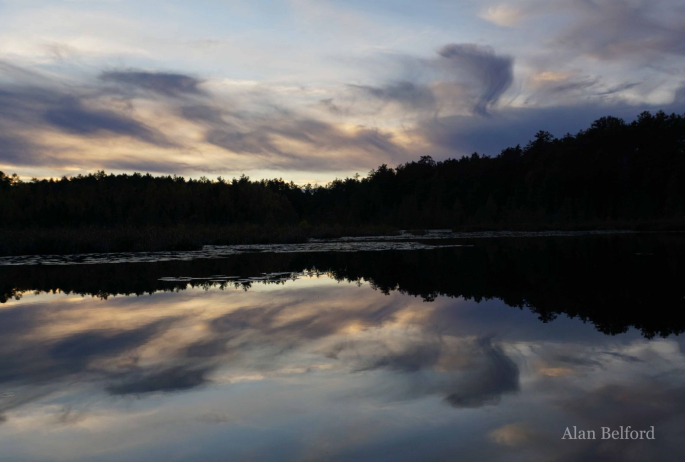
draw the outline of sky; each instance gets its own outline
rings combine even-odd
[[[98,171],[230,178],[246,174],[253,179],[280,178],[298,183],[322,183],[368,171],[384,163],[392,167],[427,154],[438,160],[479,153],[494,155],[507,146],[524,145],[541,129],[558,136],[579,131],[601,116],[611,115],[630,120],[643,111],[685,112],[685,4],[677,0],[516,0],[512,1],[308,0],[258,1],[0,0],[0,170],[26,179],[77,175]]]

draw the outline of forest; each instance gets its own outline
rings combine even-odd
[[[244,176],[230,180],[190,179],[137,173],[113,175],[101,172],[67,178],[23,181],[17,176],[0,173],[0,231],[12,236],[27,236],[26,230],[103,230],[177,227],[194,228],[298,229],[297,239],[304,239],[317,229],[409,229],[448,228],[457,229],[642,227],[661,222],[662,227],[680,226],[685,216],[685,115],[643,112],[632,122],[609,116],[598,119],[585,130],[558,138],[542,130],[524,146],[509,147],[492,156],[476,153],[456,159],[437,161],[428,156],[394,167],[382,165],[361,176],[335,180],[324,186],[300,185],[280,179],[253,181]],[[230,244],[242,240],[237,234]],[[13,253],[6,245],[4,253]]]

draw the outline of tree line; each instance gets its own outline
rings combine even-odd
[[[601,117],[585,130],[558,138],[542,130],[526,145],[506,148],[494,157],[477,153],[457,159],[437,161],[428,156],[392,168],[383,164],[363,177],[337,179],[324,186],[300,185],[280,179],[253,181],[244,176],[230,180],[188,179],[178,176],[155,176],[140,173],[115,175],[102,172],[68,178],[24,181],[0,172],[0,214],[2,227],[164,226],[172,224],[261,225],[335,225],[348,226],[380,224],[404,228],[452,228],[464,226],[551,225],[623,222],[647,222],[657,220],[682,220],[685,214],[685,115],[643,112],[631,123],[615,117]]]

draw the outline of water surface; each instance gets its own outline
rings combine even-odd
[[[361,240],[365,247],[339,250],[317,247],[285,252],[264,250],[187,258],[149,258],[144,262],[122,258],[55,265],[45,256],[26,264],[0,267],[0,443],[3,461],[91,460],[96,461],[199,460],[334,461],[501,460],[505,461],[680,460],[685,448],[685,360],[681,333],[685,328],[685,238],[677,234],[605,234],[548,236],[428,236],[385,241]],[[655,426],[656,441],[561,440],[566,426],[597,430],[629,425],[639,430]]]

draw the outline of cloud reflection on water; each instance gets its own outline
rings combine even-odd
[[[0,439],[12,455],[25,454],[37,434],[46,441],[31,448],[35,459],[91,460],[144,459],[144,454],[167,455],[184,445],[195,456],[269,460],[365,459],[383,461],[388,448],[401,448],[403,438],[413,442],[412,451],[390,452],[392,460],[448,459],[458,453],[509,460],[525,454],[545,461],[565,453],[563,460],[583,460],[609,451],[626,456],[654,449],[667,461],[677,444],[678,420],[685,410],[680,406],[685,360],[674,340],[647,341],[632,333],[617,338],[603,336],[590,327],[532,340],[526,333],[542,326],[527,310],[507,319],[510,332],[495,324],[486,336],[483,331],[491,319],[512,311],[500,302],[484,303],[439,297],[431,304],[396,292],[388,294],[322,277],[302,279],[278,288],[256,285],[250,290],[191,289],[178,293],[161,293],[146,297],[72,300],[58,293],[34,304],[5,305],[0,313],[7,340],[0,349],[0,387],[15,394],[0,400],[5,421],[0,427]],[[657,425],[662,436],[657,450],[644,442],[583,442],[560,446],[558,441],[566,423],[596,428],[603,425],[648,425]],[[94,437],[106,451],[96,455],[84,439]],[[183,432],[176,442],[168,436]]]

